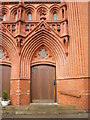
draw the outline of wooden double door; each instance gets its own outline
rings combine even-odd
[[[31,102],[36,103],[52,103],[56,101],[56,97],[55,93],[56,91],[56,87],[55,72],[55,67],[46,65],[40,65],[32,67],[32,73],[31,88]]]
[[[0,97],[2,97],[2,92],[5,90],[7,90],[9,96],[10,94],[10,77],[11,71],[11,67],[6,65],[0,65]]]

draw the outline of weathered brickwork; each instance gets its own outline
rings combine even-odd
[[[7,51],[7,53],[10,59],[8,62],[5,60],[0,61],[0,64],[7,64],[12,67],[11,68],[10,90],[10,94],[11,104],[16,105],[23,105],[30,104],[30,93],[31,73],[31,65],[33,65],[40,64],[45,63],[43,64],[48,64],[56,66],[56,82],[57,88],[56,92],[57,96],[57,103],[61,104],[70,105],[74,105],[79,109],[88,109],[88,3],[74,2],[55,2],[42,2],[44,3],[36,2],[2,2],[0,9],[2,11],[0,15],[1,22],[0,25],[0,46]],[[54,60],[50,61],[47,60],[43,61],[38,60],[38,62],[33,62],[33,64],[32,64],[32,60],[34,59],[35,54],[39,49],[39,48],[43,46],[45,46],[45,48],[49,49],[51,55],[53,56]]]

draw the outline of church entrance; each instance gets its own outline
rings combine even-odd
[[[31,88],[31,102],[34,103],[52,103],[56,102],[56,95],[55,97],[56,87],[55,72],[55,67],[50,65],[36,65],[38,66],[33,66],[32,69],[32,73]]]
[[[10,77],[11,71],[11,67],[6,65],[0,65],[0,97],[2,97],[2,93],[5,89],[8,93],[8,98],[10,95]]]

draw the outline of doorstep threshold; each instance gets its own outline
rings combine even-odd
[[[59,105],[56,103],[30,103],[30,105]]]

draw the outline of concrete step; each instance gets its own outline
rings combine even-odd
[[[0,109],[2,109],[3,116],[4,114],[19,115],[43,115],[41,114],[46,115],[53,115],[62,114],[77,113],[85,113],[88,111],[82,110],[76,110],[75,106],[71,106],[57,105],[40,105],[36,104],[38,105],[31,104],[30,105],[24,106],[12,106],[10,105],[6,107],[0,107]]]
[[[21,106],[14,106],[10,105],[5,107],[0,107],[1,109],[6,110],[4,109],[10,110],[8,109],[19,110],[24,110],[22,109],[27,110],[39,110],[37,109],[41,110],[44,109],[44,110],[48,108],[49,109],[61,109],[59,110],[67,109],[65,110],[69,109],[70,110],[75,109],[75,106],[71,106],[57,105],[37,105],[29,104],[31,105]]]

